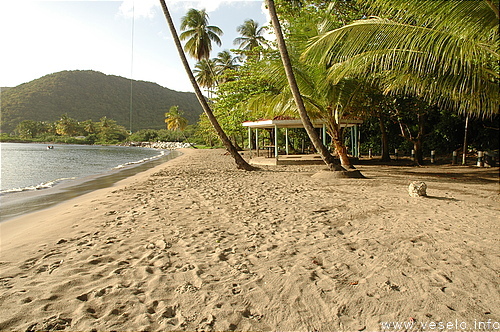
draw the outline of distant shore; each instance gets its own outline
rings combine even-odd
[[[182,156],[120,181],[110,187],[97,190],[47,209],[1,223],[0,288],[0,330],[234,330],[269,330],[378,331],[399,322],[416,325],[459,321],[473,327],[474,322],[500,322],[500,245],[498,168],[440,166],[422,167],[363,165],[358,167],[368,179],[315,179],[311,176],[325,167],[321,166],[263,166],[257,173],[237,170],[231,158],[222,150],[201,150],[185,149]],[[408,183],[415,180],[427,182],[429,197],[413,198],[408,196]]]

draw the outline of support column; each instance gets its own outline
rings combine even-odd
[[[275,141],[274,143],[275,147],[274,152],[276,160],[278,157],[278,128],[276,124],[275,126]]]
[[[327,125],[323,124],[322,129],[322,135],[323,145],[327,146],[326,145],[326,126]]]
[[[357,125],[353,125],[351,133],[352,133],[351,138],[352,138],[353,156],[357,158],[359,157],[359,147],[358,132],[358,127]]]
[[[258,132],[258,128],[256,128],[255,131],[255,137],[256,149],[257,157],[259,157],[259,141]]]
[[[252,148],[251,135],[251,129],[252,128],[248,127],[248,148],[251,152]]]
[[[356,125],[357,133],[357,157],[360,158],[360,145],[361,137],[360,132],[359,125]]]
[[[285,143],[286,155],[289,155],[289,141],[288,132],[288,128],[285,128]]]
[[[354,130],[354,126],[350,126],[352,127],[348,127],[350,132],[350,151],[353,156],[355,155],[355,140],[354,135],[355,137]]]

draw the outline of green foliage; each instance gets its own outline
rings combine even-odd
[[[259,118],[261,114],[250,111],[247,107],[247,102],[254,96],[268,91],[271,87],[265,79],[261,72],[256,69],[264,64],[264,62],[258,61],[254,58],[249,58],[244,64],[233,70],[226,70],[217,90],[217,95],[214,99],[213,110],[218,120],[226,133],[234,140],[246,135],[246,129],[241,126],[242,122]],[[203,137],[208,145],[216,144],[217,140],[214,136],[207,119],[201,117],[199,125],[200,136]]]
[[[24,120],[17,125],[15,131],[20,138],[25,139],[30,139],[35,138],[39,136],[43,133],[48,132],[48,126],[45,122],[29,120]]]
[[[27,83],[6,90],[2,89],[1,107],[2,115],[0,124],[2,132],[10,133],[21,121],[26,120],[53,122],[59,120],[62,114],[66,114],[70,117],[79,121],[90,119],[94,121],[106,116],[115,120],[118,125],[124,126],[128,129],[130,121],[130,80],[122,77],[114,76],[92,71],[64,71],[45,76]],[[170,106],[177,105],[185,111],[185,118],[192,124],[196,123],[202,110],[194,94],[190,93],[173,91],[153,83],[141,81],[133,81],[133,94],[132,127],[133,131],[149,128],[158,129],[164,128],[164,113]]]
[[[364,2],[372,5],[367,10],[370,15],[376,15],[333,30],[329,29],[313,39],[303,58],[312,63],[319,63],[329,70],[329,79],[334,83],[346,77],[357,77],[378,84],[385,93],[402,94],[418,96],[433,104],[437,103],[444,108],[452,107],[460,111],[480,115],[498,114],[500,99],[498,88],[500,76],[498,72],[498,5],[488,1],[451,1],[445,0],[423,1],[396,1],[368,0]]]
[[[100,122],[96,124],[98,129],[97,136],[98,140],[97,143],[102,144],[116,144],[123,141],[128,137],[128,133],[125,127],[118,125],[115,120],[109,119],[105,116],[100,119]]]
[[[93,122],[90,120],[79,122],[65,114],[61,118],[53,123],[29,120],[25,120],[21,122],[16,126],[15,131],[16,136],[11,136],[4,132],[1,138],[3,142],[10,141],[18,141],[22,140],[32,142],[46,142],[76,144],[115,144],[125,141],[129,135],[125,128],[114,121],[106,117],[102,117],[99,122]]]

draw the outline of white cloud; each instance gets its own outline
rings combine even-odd
[[[124,0],[119,8],[119,15],[129,18],[133,17],[138,18],[142,17],[149,18],[153,18],[155,13],[154,8],[155,7],[159,6],[158,1],[154,0],[142,0],[138,1],[134,0]]]
[[[205,0],[201,1],[185,0],[171,0],[173,1],[168,1],[167,5],[171,5],[175,9],[179,8],[185,11],[191,8],[200,9],[206,9],[207,13],[213,12],[223,5],[228,4],[239,2],[263,2],[263,0]]]

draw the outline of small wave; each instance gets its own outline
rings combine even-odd
[[[36,185],[19,188],[8,189],[0,191],[0,194],[11,193],[28,191],[32,191],[45,189],[54,187],[57,184],[63,181],[77,179],[74,177],[70,177],[72,178],[62,178],[50,181]]]
[[[152,157],[142,159],[138,161],[128,162],[124,164],[119,165],[113,168],[114,169],[120,169],[131,165],[144,163],[152,160],[157,159],[165,155],[165,151],[160,151],[160,154],[157,155]]]

